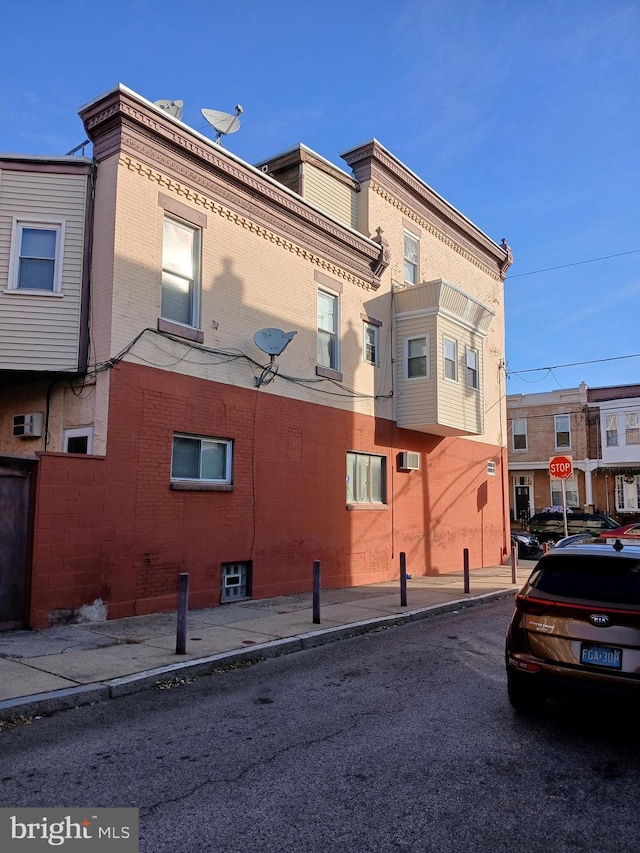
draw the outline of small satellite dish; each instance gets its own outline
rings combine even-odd
[[[255,333],[254,338],[254,342],[259,349],[273,357],[281,354],[289,343],[297,333],[296,331],[288,332],[284,332],[275,328],[266,328]]]
[[[221,136],[235,133],[240,127],[240,122],[239,115],[243,113],[243,109],[241,105],[235,106],[235,114],[231,114],[215,110],[207,109],[201,109],[201,112],[206,121],[216,130],[217,135],[214,141],[219,144]]]
[[[183,100],[158,100],[153,103],[161,109],[177,119],[181,119],[182,116]]]

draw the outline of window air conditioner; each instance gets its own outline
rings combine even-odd
[[[400,468],[403,470],[420,470],[420,453],[405,451],[400,454]]]
[[[44,414],[40,412],[13,416],[13,435],[21,437],[41,437],[43,433]]]

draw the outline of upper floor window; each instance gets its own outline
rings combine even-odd
[[[471,348],[466,348],[466,381],[467,387],[474,389],[479,389],[478,356],[478,350]]]
[[[627,445],[636,444],[640,444],[640,416],[638,412],[629,412],[625,414],[625,442]]]
[[[339,370],[338,324],[339,320],[339,300],[337,295],[320,289],[317,293],[317,365],[335,370]]]
[[[428,377],[429,373],[428,354],[428,339],[426,336],[405,339],[405,376],[407,379]]]
[[[14,220],[11,249],[10,275],[8,289],[34,292],[39,291],[47,293],[62,293],[62,249],[64,242],[64,221],[34,221]]]
[[[555,439],[555,447],[558,449],[571,447],[570,419],[570,415],[554,415]]]
[[[378,362],[378,327],[371,323],[365,321],[363,324],[363,361],[376,365]]]
[[[405,230],[404,235],[404,281],[406,284],[415,285],[418,280],[419,246],[419,238]]]
[[[347,452],[347,474],[346,481],[347,491],[346,498],[348,503],[377,503],[381,504],[386,502],[385,465],[385,457],[363,453]]]
[[[211,483],[230,484],[232,473],[232,441],[228,439],[212,439],[181,435],[174,435],[173,442],[171,476],[171,480],[194,481],[201,481]]]
[[[527,450],[527,418],[515,418],[512,423],[513,443],[513,450]]]
[[[197,328],[199,323],[200,277],[200,229],[165,215],[163,234],[162,286],[161,315],[164,319]]]
[[[444,377],[457,382],[457,342],[451,339],[445,337],[443,339]]]
[[[606,447],[618,447],[617,414],[606,414]]]

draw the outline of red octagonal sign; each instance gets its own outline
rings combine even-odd
[[[550,459],[549,466],[549,472],[551,477],[558,479],[566,479],[572,476],[572,456],[555,456]]]

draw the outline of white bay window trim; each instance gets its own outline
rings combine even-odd
[[[13,217],[12,229],[7,293],[19,293],[23,295],[52,296],[62,296],[62,274],[65,232],[65,219],[42,216],[32,217]]]

